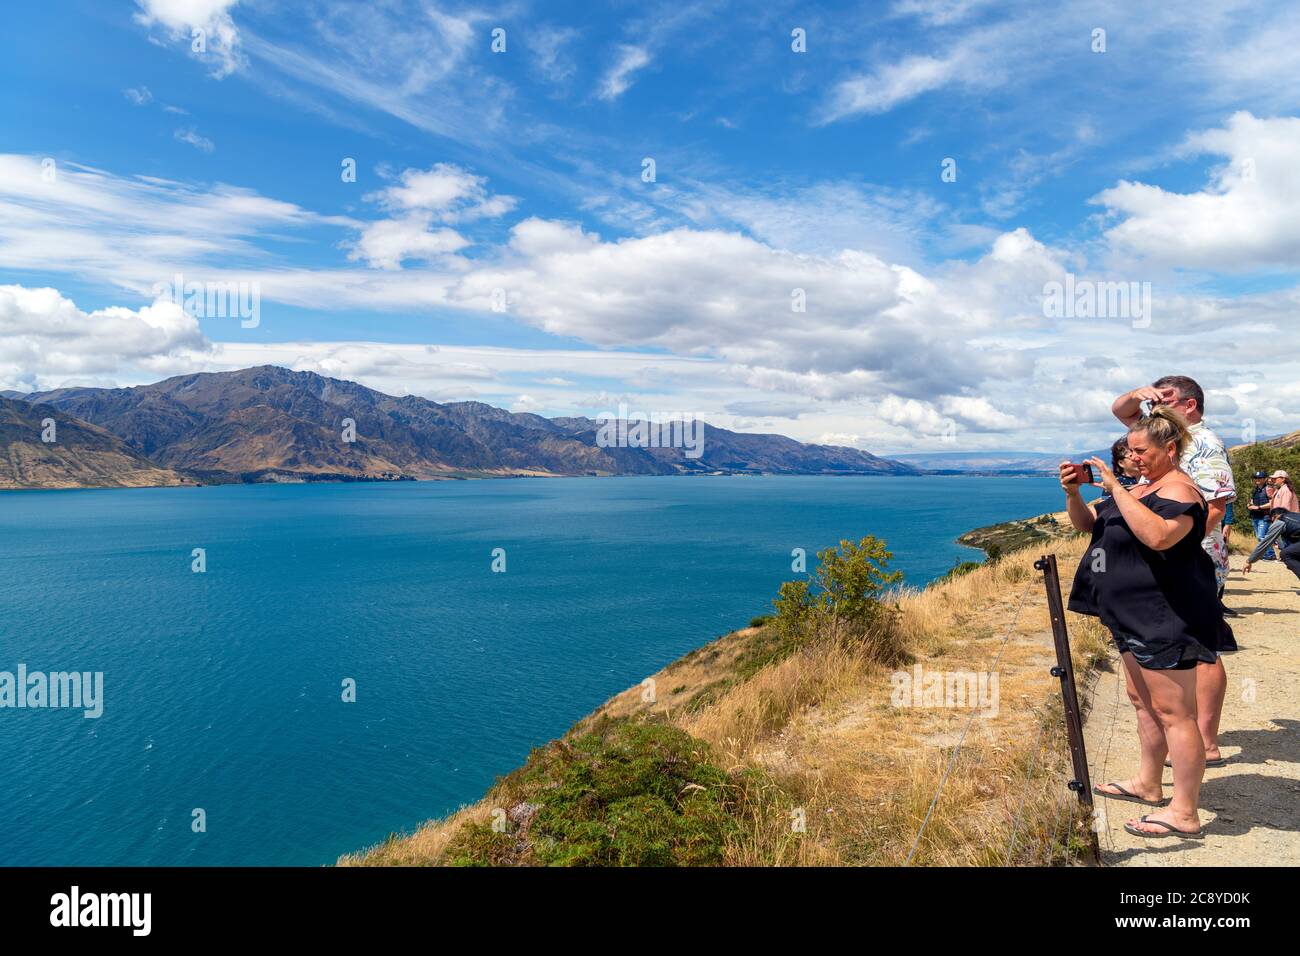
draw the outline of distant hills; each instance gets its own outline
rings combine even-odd
[[[236,371],[187,375],[133,388],[68,388],[3,398],[6,419],[0,438],[0,487],[71,487],[218,482],[433,479],[535,475],[539,476],[717,474],[918,474],[918,467],[847,447],[805,444],[780,435],[738,433],[704,424],[699,457],[690,457],[681,447],[602,447],[597,438],[601,423],[587,418],[551,418],[508,411],[478,402],[438,403],[414,396],[394,397],[351,382],[270,365]],[[59,420],[57,448],[40,441],[40,421],[52,413]]]
[[[1078,462],[1093,456],[1098,456],[1109,462],[1110,453],[1109,449],[1102,451],[1093,451],[1069,453],[1051,453],[1020,451],[947,452],[897,454],[894,459],[927,471],[945,473],[1026,474],[1055,474],[1061,461],[1067,459]]]
[[[1067,459],[1078,462],[1094,456],[1110,462],[1110,449],[1079,452],[989,451],[908,453],[890,456],[894,459],[929,472],[961,474],[1056,474],[1060,462]],[[1283,450],[1300,447],[1300,430],[1284,435],[1259,439],[1258,445]],[[1228,449],[1230,455],[1244,453],[1252,445],[1242,444]]]
[[[1300,447],[1300,431],[1294,431],[1287,434],[1265,439],[1260,439],[1258,444],[1271,448],[1286,450]],[[1239,444],[1228,449],[1230,456],[1234,453],[1248,449],[1253,446],[1247,444]]]

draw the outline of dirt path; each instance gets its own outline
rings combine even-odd
[[[1300,865],[1300,597],[1297,578],[1279,562],[1260,562],[1247,577],[1240,572],[1244,558],[1236,555],[1224,602],[1243,616],[1230,619],[1241,650],[1224,658],[1229,684],[1220,733],[1221,750],[1229,763],[1220,769],[1207,769],[1201,795],[1201,817],[1206,835],[1204,841],[1170,839],[1143,840],[1123,830],[1125,821],[1148,811],[1136,805],[1097,798],[1097,805],[1105,814],[1099,834],[1103,863],[1113,866]],[[1123,677],[1113,657],[1111,671],[1103,673],[1090,693],[1092,705],[1084,731],[1093,783],[1125,779],[1137,771],[1138,749],[1134,711],[1123,689]],[[1164,777],[1166,797],[1173,779],[1167,768]]]

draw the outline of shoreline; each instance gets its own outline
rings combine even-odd
[[[538,479],[552,479],[701,478],[732,477],[771,478],[1003,478],[1051,478],[1050,474],[999,472],[929,472],[907,473],[877,472],[771,472],[715,471],[711,472],[684,472],[672,474],[555,474],[551,473],[489,474],[461,474],[424,478],[402,477],[398,478],[352,477],[304,478],[300,480],[233,480],[195,479],[166,484],[115,485],[94,485],[0,486],[0,493],[14,492],[117,490],[146,490],[160,488],[195,488],[228,486],[299,485],[395,484],[458,481]]]

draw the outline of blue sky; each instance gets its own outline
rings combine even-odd
[[[617,407],[696,412],[719,424],[889,452],[1098,446],[1114,429],[1106,410],[1114,394],[1172,371],[1197,375],[1211,393],[1210,418],[1227,434],[1294,430],[1300,407],[1292,335],[1300,260],[1300,76],[1294,68],[1300,18],[1275,3],[1208,2],[1193,16],[1161,4],[897,0],[873,3],[516,3],[496,5],[179,0],[97,3],[65,1],[6,11],[0,57],[0,389],[142,383],[172,374],[277,362],[441,400],[477,399],[546,415],[590,414]],[[1084,282],[1150,283],[1149,314],[1046,316],[1043,290],[1069,272]],[[247,282],[260,293],[255,327],[157,302],[155,285],[178,273],[195,282]],[[356,182],[342,181],[343,160],[356,160]]]

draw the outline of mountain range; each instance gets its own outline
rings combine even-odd
[[[780,435],[739,433],[704,424],[698,458],[679,447],[607,447],[597,438],[603,422],[583,417],[554,418],[511,412],[478,402],[439,403],[415,396],[394,397],[352,382],[272,365],[234,371],[185,375],[131,388],[71,387],[36,393],[3,392],[4,417],[0,432],[0,487],[74,487],[157,484],[333,480],[416,480],[504,476],[728,474],[919,474],[920,468],[851,448],[801,443]],[[57,442],[41,442],[41,422],[52,417],[57,423]]]

